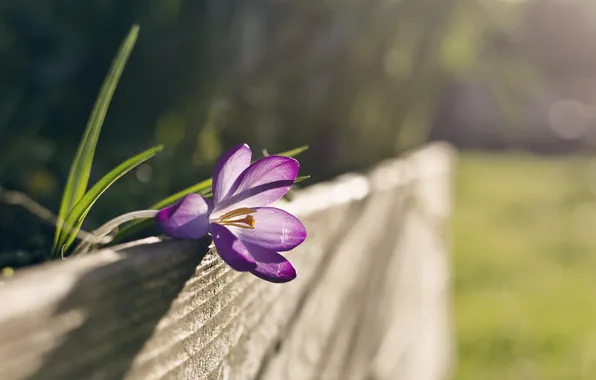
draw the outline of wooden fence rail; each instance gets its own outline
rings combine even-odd
[[[215,255],[207,252],[207,242],[162,241],[153,238],[102,251],[83,258],[52,263],[22,271],[0,285],[0,379],[86,379],[252,379],[275,380],[439,380],[448,378],[453,358],[450,320],[449,262],[443,225],[451,210],[451,181],[455,155],[448,146],[436,143],[400,159],[383,162],[367,175],[350,174],[297,192],[295,200],[280,206],[300,216],[310,233],[306,242],[287,256],[298,269],[298,278],[289,284],[273,284],[231,270]]]

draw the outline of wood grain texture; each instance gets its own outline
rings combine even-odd
[[[154,238],[79,259],[45,265],[19,273],[0,285],[0,378],[4,380],[31,379],[246,379],[283,380],[383,379],[440,380],[448,377],[452,357],[449,314],[449,272],[443,227],[451,211],[451,180],[454,157],[450,148],[437,143],[401,159],[383,162],[367,175],[352,174],[302,190],[292,202],[278,205],[300,216],[309,232],[307,241],[287,256],[298,269],[298,278],[289,284],[269,284],[251,275],[230,270],[213,252],[207,252],[207,241],[194,242],[164,241]]]

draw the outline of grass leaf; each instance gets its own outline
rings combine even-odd
[[[152,209],[160,209],[174,203],[186,195],[193,193],[197,193],[203,195],[211,192],[212,184],[212,178],[205,180],[200,182],[192,186],[171,195],[150,207]]]
[[[93,205],[102,194],[118,179],[128,172],[149,159],[163,149],[163,146],[159,145],[143,152],[123,162],[97,182],[74,206],[66,218],[62,229],[58,238],[58,243],[54,252],[55,257],[68,250],[75,238],[85,218]]]
[[[133,25],[127,37],[122,44],[103,83],[89,119],[83,136],[70,169],[59,210],[54,242],[54,251],[56,251],[66,217],[77,203],[81,200],[86,192],[96,147],[106,113],[119,80],[136,41],[139,29],[138,25]]]
[[[310,175],[306,175],[304,176],[300,176],[295,179],[294,184],[310,179],[311,177]]]
[[[304,145],[290,150],[275,154],[274,155],[278,156],[295,157],[300,154],[309,149],[309,145]]]

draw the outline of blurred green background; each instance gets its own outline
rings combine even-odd
[[[264,148],[273,153],[309,143],[311,149],[300,157],[303,173],[320,182],[347,171],[365,170],[379,161],[434,140],[447,140],[462,150],[457,177],[457,208],[453,219],[455,312],[459,352],[458,379],[596,379],[596,303],[591,291],[596,283],[595,235],[591,232],[596,215],[596,163],[592,160],[596,136],[596,0],[108,0],[4,0],[0,2],[0,183],[3,189],[20,192],[56,212],[68,170],[97,92],[119,45],[134,22],[141,25],[140,37],[114,97],[99,142],[92,174],[92,183],[121,161],[156,143],[165,144],[165,151],[116,183],[102,196],[83,225],[88,230],[121,213],[144,208],[167,195],[211,176],[213,162],[225,148],[247,141],[256,153]],[[0,268],[31,265],[47,260],[54,227],[21,207],[3,202],[0,188]]]
[[[596,243],[596,160],[593,156],[539,157],[526,154],[492,154],[467,152],[460,157],[457,179],[457,205],[452,227],[455,238],[453,246],[455,310],[459,363],[456,379],[467,380],[567,379],[586,380],[596,378],[596,257],[595,253]]]

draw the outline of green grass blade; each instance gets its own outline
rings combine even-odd
[[[306,175],[304,176],[298,176],[294,182],[294,184],[310,179],[311,177],[310,175]]]
[[[304,145],[290,150],[275,154],[273,155],[280,156],[295,157],[300,154],[309,149],[309,145]]]
[[[198,193],[204,195],[211,192],[212,182],[212,178],[210,178],[178,192],[171,195],[150,207],[152,209],[160,209],[174,203],[186,195],[193,193]]]
[[[115,244],[119,243],[135,234],[148,228],[152,225],[154,219],[141,219],[135,220],[127,224],[123,227],[119,229],[117,233],[112,240],[110,244]]]
[[[139,29],[138,25],[133,25],[127,37],[123,42],[102,85],[89,119],[83,136],[70,169],[59,210],[54,242],[54,251],[56,249],[65,219],[74,206],[80,201],[86,192],[95,150],[106,113],[119,80],[137,39]]]
[[[69,226],[73,226],[70,228],[63,228],[59,236],[57,247],[54,251],[55,256],[59,255],[67,250],[74,240],[87,214],[93,205],[102,194],[117,180],[125,174],[139,165],[152,157],[162,150],[163,146],[159,145],[143,152],[123,162],[97,182],[74,206],[64,221],[64,227]]]

